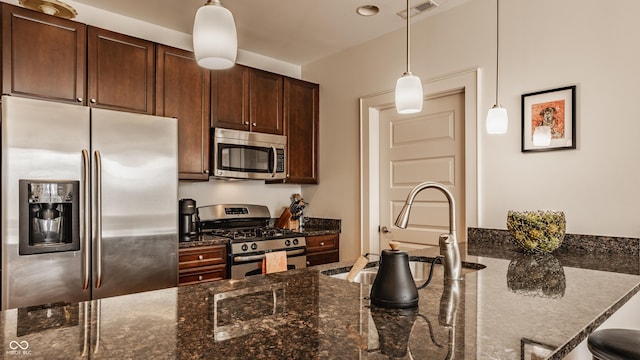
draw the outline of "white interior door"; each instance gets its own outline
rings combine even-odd
[[[458,235],[460,241],[466,241],[465,218],[465,103],[464,91],[457,91],[430,97],[424,101],[423,111],[417,114],[405,115],[398,114],[393,106],[380,109],[379,120],[379,161],[380,177],[379,181],[380,217],[380,249],[386,249],[391,239],[401,242],[404,248],[418,248],[427,245],[437,245],[440,234],[449,232],[449,212],[447,199],[440,191],[432,189],[425,190],[418,195],[413,204],[409,224],[406,229],[397,228],[394,224],[410,190],[417,184],[427,181],[434,181],[444,184],[452,193],[455,199]]]

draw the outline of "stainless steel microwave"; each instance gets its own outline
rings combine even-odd
[[[212,176],[219,177],[246,179],[285,179],[287,174],[286,150],[287,140],[286,136],[252,132],[218,128],[212,128]]]

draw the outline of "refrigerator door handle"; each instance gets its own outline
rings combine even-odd
[[[96,184],[95,192],[96,190],[95,203],[95,230],[94,234],[95,242],[96,276],[96,282],[95,287],[100,289],[102,282],[102,177],[101,158],[101,154],[99,150],[94,151],[96,168],[96,176],[95,180]]]
[[[82,193],[84,201],[83,204],[83,211],[82,220],[83,232],[81,241],[83,252],[82,256],[83,258],[83,290],[88,290],[90,283],[90,248],[89,244],[90,234],[90,192],[89,188],[90,170],[89,153],[87,149],[82,149],[82,156],[83,165],[82,172]]]

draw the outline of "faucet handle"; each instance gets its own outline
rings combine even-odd
[[[454,237],[452,234],[441,234],[439,237],[439,243],[441,247],[451,244],[456,241]]]

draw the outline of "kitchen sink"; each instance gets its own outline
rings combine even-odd
[[[434,258],[428,257],[419,257],[411,256],[409,263],[410,270],[414,280],[419,286],[426,281],[429,275],[432,262],[434,261]],[[376,277],[378,268],[377,262],[369,262],[366,267],[357,274],[353,282],[355,282],[367,285],[372,285]],[[351,269],[351,267],[347,267],[334,270],[327,270],[322,272],[322,274],[330,276],[334,278],[346,280],[348,273]],[[480,270],[485,268],[485,265],[475,263],[463,262],[462,265],[462,275]],[[439,261],[434,267],[434,275],[444,272],[441,264]]]

